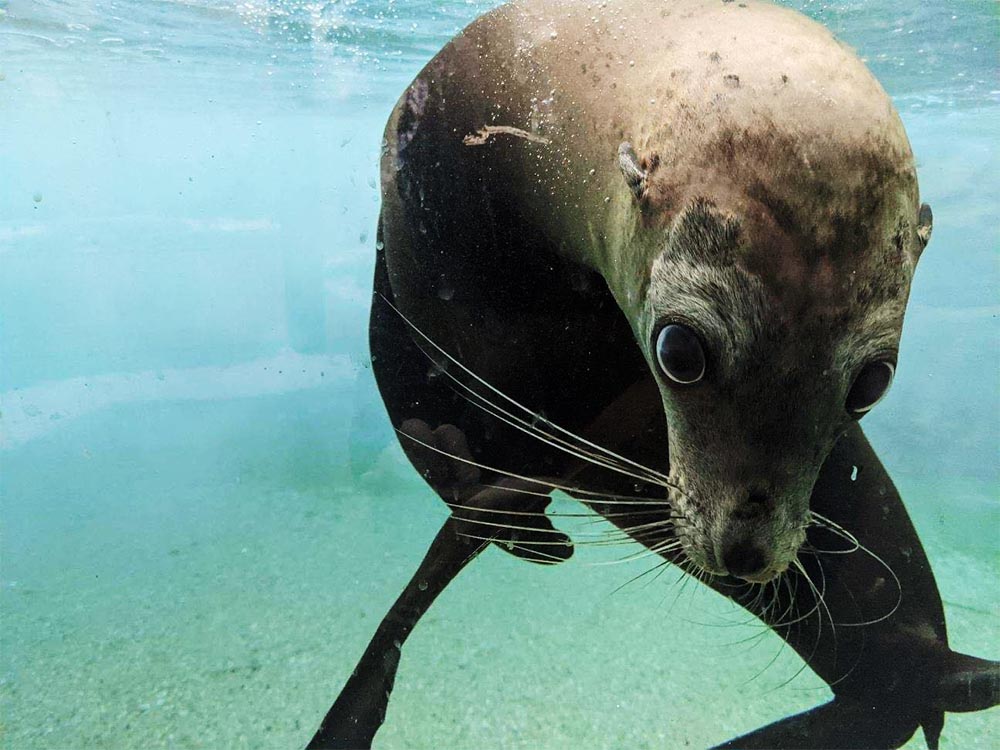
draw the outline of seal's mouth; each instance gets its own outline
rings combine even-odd
[[[792,562],[775,559],[776,553],[770,551],[765,553],[771,562],[752,570],[741,569],[732,564],[719,563],[712,559],[713,555],[706,555],[704,551],[687,544],[682,539],[682,549],[690,562],[700,569],[712,575],[719,576],[730,576],[750,583],[763,584],[770,582],[778,578],[787,571]]]
[[[764,584],[776,579],[786,572],[789,566],[789,563],[782,563],[768,567],[764,570],[757,573],[745,575],[735,575],[734,577],[751,583]]]
[[[675,535],[680,543],[680,549],[686,559],[698,570],[714,576],[729,576],[749,583],[764,584],[779,578],[792,566],[805,539],[805,532],[784,533],[775,538],[769,531],[773,524],[761,524],[756,530],[737,534],[732,528],[713,534],[707,530],[708,525],[700,515],[690,508],[681,511],[674,505]]]
[[[807,494],[800,490],[776,489],[764,482],[720,483],[692,481],[691,474],[675,468],[668,476],[669,487],[667,497],[679,550],[697,572],[720,577],[729,577],[754,584],[766,584],[779,578],[797,563],[811,517]]]

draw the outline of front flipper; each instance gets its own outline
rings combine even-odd
[[[446,502],[459,496],[480,480],[481,472],[472,459],[465,435],[455,425],[445,424],[433,429],[424,421],[417,419],[407,419],[400,427],[401,444],[408,458],[421,475]]]
[[[919,718],[902,706],[879,706],[839,697],[828,703],[805,712],[788,717],[717,746],[713,750],[748,750],[762,748],[785,748],[814,749],[839,748],[846,750],[897,748],[903,745],[913,734],[920,722]]]
[[[465,435],[455,425],[443,424],[434,429],[421,420],[411,419],[404,422],[399,429],[402,444],[410,460],[425,479],[451,508],[457,519],[467,522],[469,535],[488,539],[508,553],[525,560],[541,564],[557,564],[573,556],[573,546],[569,537],[554,527],[545,512],[551,500],[547,493],[549,486],[542,478],[536,482],[508,477],[498,479],[490,485],[491,507],[486,510],[477,507],[473,511],[466,503],[468,498],[481,490],[482,467],[478,466],[469,449]]]
[[[827,704],[783,719],[717,746],[715,750],[767,748],[842,748],[846,749],[875,748],[897,748],[906,743],[918,727],[922,727],[928,749],[937,750],[946,712],[965,712],[982,710],[1000,704],[1000,663],[969,656],[941,648],[933,649],[938,652],[923,659],[918,674],[911,678],[913,683],[894,700],[886,700],[884,695],[867,700],[839,696]]]
[[[933,649],[939,653],[927,660],[924,670],[930,708],[920,720],[929,750],[937,750],[939,738],[944,725],[945,712],[961,713],[983,710],[1000,704],[1000,662],[986,660],[952,651],[943,646]]]

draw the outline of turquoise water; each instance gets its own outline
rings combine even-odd
[[[378,203],[377,166],[382,126],[402,88],[449,37],[495,2],[465,2],[0,0],[0,488],[2,495],[0,742],[7,748],[290,747],[304,745],[443,519],[446,510],[403,461],[366,364],[366,327]],[[584,548],[566,565],[541,570],[490,549],[445,592],[408,642],[379,747],[700,747],[826,700],[827,690],[785,649],[773,635],[741,643],[760,631],[712,593],[676,583],[674,573],[615,591],[643,565],[594,565],[617,556]],[[1000,104],[998,10],[993,2],[839,2],[792,4],[829,26],[864,57],[899,107],[918,159],[922,195],[935,209],[934,237],[915,279],[895,386],[864,426],[907,502],[936,571],[955,649],[996,658],[1000,649],[1000,373],[998,236]],[[1000,718],[995,711],[948,717],[942,747],[1000,746]]]

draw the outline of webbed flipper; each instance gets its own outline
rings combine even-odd
[[[488,537],[501,549],[521,559],[541,564],[555,564],[570,558],[574,548],[569,537],[554,527],[545,512],[551,500],[548,495],[549,485],[542,478],[536,482],[509,477],[498,478],[489,485],[491,499],[489,508],[470,508],[466,500],[482,490],[484,485],[479,484],[483,472],[471,454],[465,435],[454,425],[444,424],[432,429],[427,423],[417,419],[409,419],[400,426],[401,443],[409,459],[425,479],[451,508],[455,516],[468,524],[467,533],[475,537]]]
[[[982,710],[1000,705],[1000,662],[975,657],[950,650],[938,657],[937,676],[930,684],[933,691],[931,702],[938,710],[951,712],[970,712]]]
[[[901,706],[875,705],[838,697],[830,702],[808,711],[790,716],[717,746],[713,750],[740,750],[784,748],[815,749],[838,748],[849,750],[898,748],[907,742],[919,725],[919,719]]]
[[[918,727],[923,727],[927,747],[936,750],[944,722],[945,711],[964,712],[981,710],[1000,704],[1000,663],[981,659],[950,651],[924,660],[919,674],[911,678],[913,683],[893,698],[882,696],[875,700],[861,700],[840,696],[824,705],[780,720],[717,746],[715,750],[766,748],[842,748],[851,750],[865,748],[899,748],[909,740]]]

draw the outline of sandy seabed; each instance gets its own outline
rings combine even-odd
[[[333,406],[316,410],[316,390],[297,394],[226,402],[126,405],[88,416],[4,454],[3,650],[0,659],[4,748],[290,748],[304,745],[360,655],[379,620],[414,570],[445,513],[393,447],[350,474]],[[542,569],[489,549],[444,593],[407,643],[379,748],[456,748],[705,747],[826,700],[827,690],[779,641],[752,623],[735,607],[691,582],[683,587],[674,569],[615,590],[649,565],[648,559],[622,565],[593,564],[635,552],[634,546],[607,551],[582,546],[569,564]],[[963,518],[938,510],[942,488],[901,482],[935,567],[948,612],[952,644],[961,651],[996,656],[999,632],[996,552],[957,547],[969,529],[996,522],[994,502],[972,503]],[[1000,747],[1000,711],[948,717],[942,748]],[[990,488],[957,488],[942,479],[941,486],[986,497]]]

